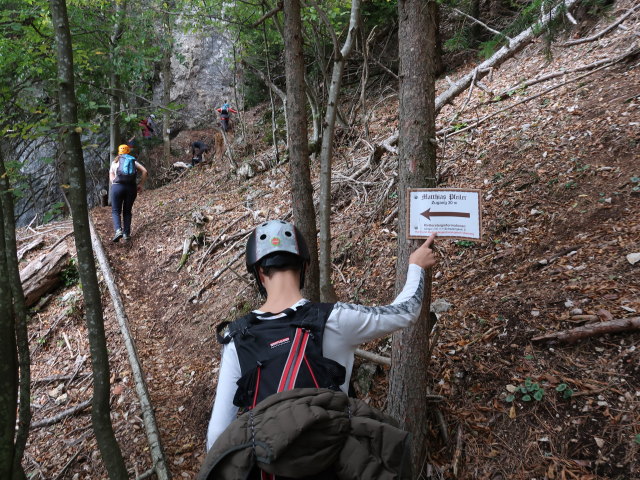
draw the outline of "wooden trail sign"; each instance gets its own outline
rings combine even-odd
[[[463,189],[413,188],[407,190],[407,197],[409,201],[407,228],[407,239],[419,239],[428,237],[432,233],[437,233],[438,237],[472,240],[482,240],[481,190],[471,189]]]

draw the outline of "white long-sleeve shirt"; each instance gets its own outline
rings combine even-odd
[[[338,302],[334,306],[326,322],[323,339],[323,356],[339,363],[346,368],[345,382],[339,387],[347,394],[354,361],[354,352],[359,345],[381,337],[412,324],[418,318],[422,305],[424,285],[424,271],[420,266],[410,263],[404,288],[391,305],[372,307]],[[239,408],[232,403],[237,389],[237,382],[241,376],[241,369],[235,345],[233,340],[224,346],[215,400],[207,432],[207,450],[209,450],[220,434],[235,420]],[[290,307],[294,310],[309,301],[304,299]],[[273,317],[259,317],[262,321],[281,316],[277,315]],[[259,315],[265,312],[256,310],[255,313]]]

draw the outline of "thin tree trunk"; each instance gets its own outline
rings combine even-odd
[[[110,135],[109,149],[110,153],[110,160],[116,156],[118,147],[121,143],[120,122],[120,113],[121,100],[119,94],[116,92],[119,87],[119,81],[118,76],[115,72],[111,72],[110,79],[110,86],[112,90],[112,94],[110,97],[110,115],[109,119]]]
[[[86,196],[86,179],[79,127],[73,127],[77,122],[77,106],[74,83],[72,46],[65,0],[49,0],[57,47],[58,87],[61,127],[60,133],[63,143],[63,166],[67,177],[69,200],[72,215],[78,262],[78,270],[82,286],[93,371],[93,385],[92,422],[98,445],[110,479],[127,479],[128,475],[120,449],[116,440],[110,418],[110,409],[109,405],[110,393],[108,356],[105,337],[101,299],[91,243]]]
[[[122,1],[114,1],[114,5],[116,22],[113,29],[113,33],[110,40],[110,58],[111,62],[110,85],[111,92],[110,99],[110,152],[111,156],[110,160],[117,155],[117,150],[118,146],[121,142],[120,119],[121,93],[120,77],[113,65],[115,64],[115,49],[123,32],[123,16],[127,6],[127,0]]]
[[[325,118],[320,159],[321,163],[320,170],[319,226],[319,265],[320,297],[323,302],[336,302],[336,294],[331,281],[331,232],[330,228],[331,208],[331,181],[333,144],[337,111],[337,105],[345,64],[352,50],[359,21],[360,0],[352,0],[351,5],[349,32],[342,49],[338,50],[337,41],[334,46],[335,56]]]
[[[289,123],[288,138],[293,205],[293,212],[294,222],[303,235],[308,245],[311,257],[311,261],[307,270],[304,293],[306,297],[313,301],[319,300],[319,277],[318,266],[316,216],[313,201],[313,189],[310,178],[306,105],[305,101],[304,60],[302,46],[302,30],[299,0],[289,0],[284,2],[284,10],[285,24],[284,32],[287,97],[286,109]]]
[[[275,163],[276,165],[280,163],[279,154],[279,150],[277,132],[276,109],[273,93],[273,89],[269,88],[269,92],[271,108],[272,138],[275,151]],[[267,72],[267,77],[272,84],[271,79],[270,52],[266,29],[266,21],[262,23],[262,30],[265,49],[265,56]],[[263,16],[265,13],[265,8],[263,3]]]
[[[288,133],[289,129],[289,125],[286,104],[287,106],[287,94],[275,85],[268,76],[267,76],[260,70],[256,67],[249,63],[243,60],[243,65],[248,67],[264,82],[267,87],[277,95],[281,100],[283,104],[285,111],[285,129]]]
[[[11,479],[12,475],[15,449],[14,442],[16,415],[18,395],[18,366],[16,346],[16,333],[12,297],[6,258],[5,254],[0,254],[0,479]],[[4,218],[0,221],[0,252],[6,252]],[[4,217],[4,209],[0,207],[0,215]]]
[[[317,94],[312,88],[308,78],[305,78],[305,83],[306,85],[305,90],[307,98],[311,111],[311,120],[313,128],[313,131],[310,144],[313,146],[311,154],[314,155],[318,151],[320,139],[322,131],[320,110],[318,105]]]
[[[30,359],[28,333],[27,325],[28,315],[21,283],[17,254],[15,227],[13,194],[11,189],[9,180],[0,151],[0,196],[2,200],[6,260],[13,304],[19,367],[19,397],[18,430],[16,434],[13,467],[13,479],[21,479],[25,477],[21,463],[28,436],[31,417],[30,404]]]
[[[170,13],[165,13],[164,18],[164,40],[162,66],[163,85],[162,94],[162,104],[166,109],[169,105],[171,100],[171,87],[172,81],[171,60],[173,48],[172,27],[172,21]],[[163,164],[167,165],[170,159],[170,118],[169,111],[165,109],[163,112],[163,129],[162,133],[163,143]],[[172,11],[173,2],[170,2],[167,9]]]
[[[397,267],[396,292],[401,289],[405,281],[409,255],[418,245],[419,241],[409,241],[406,237],[406,213],[409,201],[405,189],[412,187],[435,187],[435,162],[435,110],[434,106],[435,88],[434,67],[436,4],[435,0],[398,0],[399,28],[400,89],[399,94],[399,179],[398,190],[399,198]],[[394,334],[392,342],[392,362],[388,402],[388,412],[400,421],[400,426],[412,433],[412,465],[415,473],[425,457],[428,426],[425,399],[428,392],[428,372],[429,348],[428,344],[429,332],[428,318],[431,285],[430,272],[427,272],[422,310],[419,318],[413,326]]]

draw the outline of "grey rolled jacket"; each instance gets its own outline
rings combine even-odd
[[[345,393],[326,389],[298,388],[269,396],[254,408],[237,418],[216,441],[209,451],[198,475],[198,480],[237,480],[246,479],[256,465],[267,473],[294,478],[300,478],[321,473],[331,468],[340,480],[372,479],[387,480],[411,480],[409,434],[397,427],[396,421],[358,399],[349,398]]]

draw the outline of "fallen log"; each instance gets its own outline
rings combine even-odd
[[[498,67],[519,52],[527,45],[532,42],[535,38],[545,31],[545,27],[558,16],[562,14],[578,2],[578,0],[563,0],[548,13],[543,15],[539,20],[515,37],[509,40],[507,45],[502,47],[488,59],[480,64],[457,81],[453,82],[446,91],[437,96],[435,103],[435,108],[436,114],[447,104],[467,89],[473,81],[480,80],[494,68]]]
[[[191,246],[196,236],[191,235],[183,241],[182,255],[180,260],[176,271],[180,271],[187,261],[190,255]]]
[[[89,223],[94,252],[106,283],[113,302],[115,312],[126,347],[135,383],[136,392],[140,401],[140,406],[147,439],[149,444],[151,457],[158,480],[167,480],[171,478],[167,465],[162,446],[153,408],[141,365],[138,357],[134,340],[130,333],[129,322],[125,311],[123,302],[101,242],[97,234],[90,216]]]
[[[90,406],[93,400],[89,399],[54,416],[35,422],[31,423],[30,429],[40,428],[51,425],[57,423],[61,421],[67,417],[75,414],[81,412]]]
[[[602,37],[608,33],[613,30],[623,22],[630,16],[634,14],[636,10],[640,9],[640,5],[636,5],[635,7],[628,9],[626,13],[621,16],[607,27],[599,32],[591,36],[565,42],[560,46],[566,47],[594,41]]]
[[[59,286],[62,282],[61,273],[69,264],[70,253],[66,244],[61,244],[52,251],[43,255],[31,262],[20,272],[20,276],[24,293],[26,306],[29,307],[37,303],[40,297]]]
[[[575,5],[580,0],[563,0],[547,14],[542,15],[539,20],[515,37],[508,40],[508,44],[502,47],[488,59],[477,66],[458,80],[449,82],[450,87],[435,98],[435,111],[436,117],[444,106],[450,103],[467,89],[473,82],[477,82],[518,53],[542,33],[547,25],[557,17]],[[399,133],[395,131],[393,135],[382,141],[380,145],[389,152],[396,154],[397,150],[393,146],[397,141]]]
[[[594,323],[571,329],[540,336],[532,338],[532,341],[537,343],[542,342],[574,343],[585,338],[607,334],[628,331],[640,330],[640,317],[629,317],[631,318],[616,319],[606,322]]]
[[[44,245],[44,240],[42,236],[41,236],[31,242],[27,245],[19,249],[17,253],[17,259],[19,263],[28,252]]]

